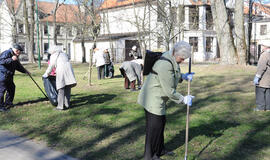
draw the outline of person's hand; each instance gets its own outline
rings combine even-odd
[[[12,60],[14,61],[18,60],[18,57],[14,55],[13,57],[12,55]]]
[[[259,83],[259,77],[255,76],[253,81],[254,85],[258,85]]]
[[[47,78],[48,76],[45,72],[42,76],[43,78]]]
[[[192,99],[195,98],[195,97],[191,95],[188,95],[184,97],[184,102],[183,100],[184,104],[187,104],[188,106],[192,106]]]
[[[193,77],[193,74],[194,76],[195,72],[190,72],[192,73],[188,73],[182,74],[182,79],[186,80],[187,81],[192,81]]]

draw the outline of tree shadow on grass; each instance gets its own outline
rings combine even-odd
[[[31,100],[23,102],[19,102],[15,104],[14,103],[14,107],[25,105],[29,105],[37,103],[44,101],[48,101],[48,99],[46,98],[39,98],[35,100]]]
[[[116,95],[114,94],[99,94],[87,95],[81,94],[77,94],[72,96],[71,104],[72,108],[77,107],[84,105],[93,104],[101,104],[105,102],[109,101],[116,97]]]
[[[221,160],[238,160],[257,159],[263,159],[265,158],[259,156],[263,156],[261,150],[262,150],[269,147],[270,146],[269,133],[269,128],[267,129],[270,123],[270,120],[268,120],[261,123],[257,123],[253,124],[253,127],[247,135],[245,135],[245,138],[239,142],[239,143],[230,154],[227,154],[226,156],[218,158]]]
[[[111,127],[110,125],[104,124],[96,124],[95,128],[99,129],[103,129],[102,133],[98,135],[95,139],[90,140],[83,143],[79,146],[73,148],[70,152],[71,155],[78,154],[80,151],[86,149],[84,148],[89,148],[89,151],[80,157],[78,158],[85,160],[98,160],[109,159],[113,159],[113,154],[118,151],[123,146],[136,142],[139,138],[145,134],[144,117],[142,116],[131,122],[118,127]],[[110,143],[107,145],[96,150],[91,150],[96,144],[102,141],[104,141],[109,137],[114,134],[118,134],[126,130],[129,129],[131,130],[126,134],[122,135],[119,139],[115,141]],[[132,156],[134,150],[130,150],[130,153],[123,151],[122,155],[123,154],[125,154],[125,160],[128,160],[141,159],[143,154],[142,152],[139,156],[135,154],[135,158],[133,154]],[[127,158],[129,154],[131,154],[130,158]],[[133,126],[137,126],[135,127],[133,129]],[[109,156],[110,158],[107,157]]]
[[[222,136],[224,131],[229,128],[238,126],[240,124],[236,123],[233,123],[220,120],[216,120],[208,124],[202,124],[198,126],[190,128],[189,129],[189,141],[198,136],[202,136],[203,135],[209,137],[211,137],[212,140],[199,152],[198,157],[213,141],[213,139],[217,139],[217,138]],[[165,146],[170,150],[174,150],[185,144],[185,138],[186,130],[183,130],[176,134],[175,137],[168,142],[167,142]]]

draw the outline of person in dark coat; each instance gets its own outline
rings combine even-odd
[[[108,77],[109,77],[109,71],[110,73],[109,69],[110,65],[111,65],[110,54],[107,48],[106,50],[105,48],[104,52],[103,57],[104,55],[105,65],[105,76]]]
[[[13,105],[13,101],[15,93],[15,85],[13,81],[13,77],[16,70],[23,73],[27,73],[27,70],[20,64],[19,60],[19,56],[23,50],[23,49],[20,45],[16,44],[14,44],[11,48],[5,51],[0,54],[0,112],[4,112],[8,110],[7,108],[12,107]]]

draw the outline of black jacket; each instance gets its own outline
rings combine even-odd
[[[23,73],[26,73],[26,71],[24,67],[22,66],[18,60],[14,61],[12,59],[12,55],[13,57],[14,53],[12,49],[10,49],[5,51],[0,54],[0,81],[4,81],[13,78],[13,76],[15,72],[15,70],[17,70]]]

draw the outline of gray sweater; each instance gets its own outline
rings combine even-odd
[[[259,59],[257,69],[256,76],[260,78],[259,85],[257,86],[265,88],[270,88],[270,49],[267,50],[261,54],[260,58]]]

